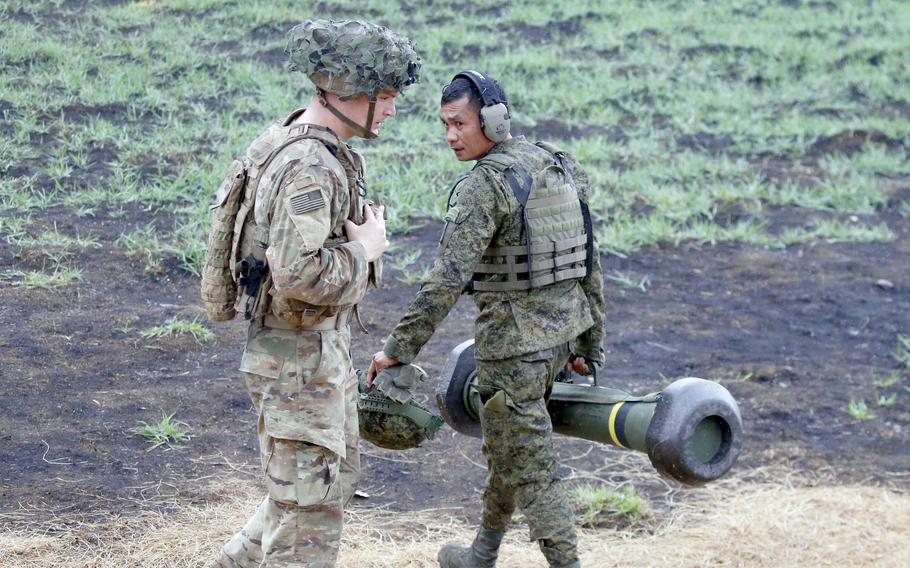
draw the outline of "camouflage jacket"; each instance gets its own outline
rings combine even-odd
[[[297,325],[313,323],[313,307],[318,308],[320,318],[360,302],[366,292],[370,270],[362,244],[344,239],[344,222],[349,218],[362,221],[361,187],[350,188],[352,184],[362,185],[364,166],[361,156],[327,129],[311,126],[309,133],[317,138],[303,140],[287,147],[278,154],[264,174],[256,198],[256,204],[269,202],[266,193],[276,191],[271,210],[257,207],[254,211],[258,221],[269,215],[269,244],[266,255],[272,281],[270,311],[274,315]]]
[[[476,167],[453,189],[445,219],[446,225],[437,258],[429,276],[409,308],[384,345],[384,353],[403,362],[411,362],[455,303],[473,276],[475,266],[488,246],[512,246],[521,244],[523,231],[518,202],[499,174],[486,167]],[[575,341],[574,353],[602,360],[601,345],[603,338],[604,305],[599,255],[595,254],[590,276],[580,280],[568,280],[534,290],[474,293],[474,299],[480,313],[475,323],[475,354],[478,359],[503,359],[552,347],[561,343]],[[517,157],[533,172],[553,158],[549,153],[518,136],[496,145],[490,153],[503,152]],[[586,199],[587,179],[578,171],[580,197]]]

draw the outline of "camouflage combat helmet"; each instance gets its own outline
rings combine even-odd
[[[358,409],[360,436],[372,444],[386,449],[403,450],[417,447],[425,440],[433,438],[443,423],[442,418],[432,413],[426,408],[414,401],[414,394],[417,383],[427,375],[422,369],[413,365],[395,365],[380,372],[375,378],[372,387],[366,387],[366,372],[360,372]]]
[[[304,73],[319,89],[336,94],[343,99],[348,99],[360,94],[366,94],[374,99],[384,87],[401,92],[410,85],[419,81],[420,58],[409,40],[392,32],[384,27],[361,21],[335,21],[315,19],[300,23],[288,32],[286,52],[289,58],[288,69]]]

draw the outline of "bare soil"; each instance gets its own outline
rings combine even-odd
[[[888,244],[813,243],[773,251],[744,245],[655,247],[625,258],[603,257],[604,270],[648,277],[651,286],[644,292],[606,281],[608,307],[605,383],[637,393],[655,391],[675,377],[697,376],[720,380],[739,401],[745,424],[745,445],[734,472],[743,473],[779,463],[804,472],[829,471],[834,481],[910,486],[910,398],[908,372],[895,358],[899,334],[910,335],[910,221],[897,213],[900,202],[910,199],[910,180],[885,180],[893,199],[878,215],[898,237]],[[255,418],[237,368],[246,330],[242,320],[214,327],[219,339],[201,344],[188,337],[146,341],[138,332],[174,317],[203,318],[198,299],[198,279],[167,262],[158,273],[145,272],[142,259],[128,258],[115,241],[121,234],[153,221],[171,227],[172,219],[139,209],[99,210],[94,217],[78,218],[64,208],[33,213],[31,232],[56,228],[60,233],[96,236],[102,245],[77,254],[74,262],[84,270],[83,282],[55,290],[29,290],[7,284],[1,286],[0,383],[0,523],[25,510],[40,518],[76,516],[87,521],[139,509],[205,501],[207,479],[256,476]],[[402,512],[448,506],[454,513],[474,518],[484,477],[479,441],[446,429],[419,449],[396,453],[363,445],[363,504]],[[382,288],[370,292],[362,313],[371,334],[354,334],[355,365],[365,367],[418,289],[399,283],[391,270]],[[417,360],[435,377],[452,347],[471,336],[476,308],[464,297]],[[623,451],[559,436],[565,472],[594,471],[625,458]],[[155,449],[128,431],[140,421],[157,422],[164,412],[186,424],[194,437],[180,450]],[[0,241],[0,271],[43,269],[41,254]],[[394,238],[432,258],[441,226],[429,220],[422,228]],[[766,212],[772,226],[814,222],[818,215],[786,208]],[[876,417],[857,421],[844,410],[850,400],[864,398]],[[896,372],[901,380],[888,388],[878,388],[872,383]],[[877,395],[898,395],[893,407],[876,407]],[[622,470],[609,470],[600,477],[617,483],[625,480]],[[433,381],[423,384],[422,395],[432,404]],[[646,494],[667,490],[655,477]],[[830,139],[826,145],[851,144],[851,138]]]

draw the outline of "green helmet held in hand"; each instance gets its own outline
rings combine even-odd
[[[374,99],[383,88],[402,92],[410,85],[418,82],[421,60],[410,40],[394,33],[384,27],[361,21],[335,21],[315,19],[300,23],[288,32],[286,52],[289,58],[288,69],[304,73],[319,89],[336,94],[344,100],[363,93]]]
[[[358,402],[359,425],[361,437],[371,443],[382,448],[398,450],[416,448],[425,440],[433,438],[443,423],[442,417],[432,414],[428,409],[414,401],[414,395],[417,383],[426,377],[426,373],[415,365],[395,365],[382,371],[375,377],[372,387],[366,387],[366,372],[359,372],[359,386],[360,396]]]

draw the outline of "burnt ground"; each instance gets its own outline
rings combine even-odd
[[[84,269],[83,282],[52,290],[27,290],[5,283],[0,288],[0,353],[0,522],[27,522],[49,517],[97,519],[142,508],[204,501],[208,482],[227,477],[254,479],[258,457],[253,414],[237,369],[245,331],[242,320],[214,327],[218,340],[200,344],[188,336],[147,341],[138,332],[176,317],[203,318],[198,299],[198,279],[167,263],[156,273],[145,272],[142,259],[128,258],[114,242],[120,234],[150,221],[148,211],[99,211],[95,217],[78,219],[62,208],[33,213],[31,232],[55,226],[60,233],[97,236],[102,246],[75,255],[73,262]],[[830,482],[908,485],[910,466],[910,373],[895,357],[899,335],[910,335],[910,220],[897,214],[898,199],[879,214],[898,237],[885,244],[809,243],[777,251],[742,245],[655,247],[623,259],[605,255],[604,270],[648,277],[650,286],[645,292],[607,281],[606,384],[638,393],[656,390],[674,377],[697,376],[720,380],[739,401],[745,425],[745,445],[733,472],[744,474],[774,464],[805,472],[828,471]],[[439,436],[418,449],[396,453],[362,444],[365,476],[360,489],[369,496],[359,504],[406,511],[450,506],[454,514],[474,515],[484,474],[479,441],[456,434],[446,426]],[[355,365],[364,367],[418,288],[397,282],[391,269],[382,288],[370,292],[362,312],[371,335],[354,333]],[[628,479],[623,469],[608,466],[626,455],[620,450],[558,436],[565,473],[593,471],[612,483]],[[471,336],[475,307],[464,297],[417,360],[435,377],[452,347]],[[155,422],[167,412],[189,427],[193,437],[181,450],[156,449],[128,431],[140,421]],[[44,262],[41,255],[0,241],[0,271],[39,270]],[[440,227],[430,222],[410,234],[396,237],[406,248],[421,247],[424,259],[432,257]],[[850,400],[864,398],[876,417],[857,421],[844,410]],[[654,477],[641,488],[646,493],[667,490]],[[898,395],[894,406],[877,407],[878,395]],[[800,211],[770,211],[771,220],[795,217]],[[899,380],[888,388],[874,385],[895,372]],[[422,385],[422,394],[432,401],[433,382]],[[910,182],[900,182],[897,194],[910,195]]]

